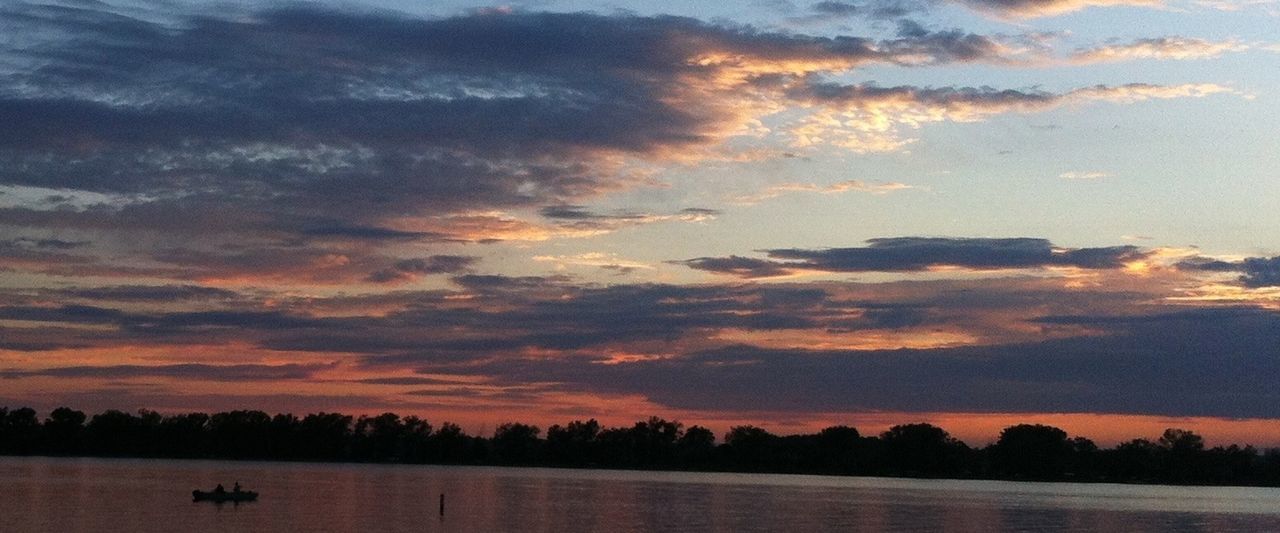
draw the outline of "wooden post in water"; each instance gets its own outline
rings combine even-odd
[[[439,515],[443,518],[445,511],[445,495],[441,492],[439,502]]]

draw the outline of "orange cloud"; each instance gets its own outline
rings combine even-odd
[[[1250,46],[1237,40],[1213,41],[1202,39],[1178,37],[1160,37],[1162,38],[1142,39],[1123,44],[1115,44],[1078,51],[1070,56],[1070,63],[1085,64],[1149,59],[1160,60],[1186,60],[1214,58],[1226,53],[1249,50]]]
[[[930,122],[978,122],[998,114],[1039,112],[1067,105],[1095,102],[1132,103],[1156,99],[1199,98],[1217,94],[1243,94],[1231,88],[1216,83],[1165,86],[1146,84],[1086,87],[1059,94],[1010,90],[900,87],[883,88],[869,85],[846,86],[823,84],[794,88],[792,92],[814,111],[789,130],[793,146],[802,147],[831,144],[859,153],[896,151],[916,140],[902,135],[904,130],[917,129]]]
[[[1032,18],[1057,16],[1093,7],[1120,7],[1124,6],[1154,8],[1162,8],[1168,5],[1167,0],[956,0],[960,3],[982,12],[1004,18]]]

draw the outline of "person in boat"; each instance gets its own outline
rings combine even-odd
[[[220,484],[219,484],[214,488],[214,493],[220,494],[224,494],[226,492],[224,487]]]
[[[237,494],[241,492],[241,485],[236,481],[233,488],[233,492]]]

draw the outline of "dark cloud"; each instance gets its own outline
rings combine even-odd
[[[501,388],[541,386],[536,395],[570,390],[605,395],[639,395],[668,408],[719,411],[835,412],[839,411],[1098,412],[1178,416],[1277,417],[1273,377],[1280,374],[1280,314],[1252,308],[1170,310],[1153,304],[1161,295],[1107,286],[1064,289],[1059,279],[1036,276],[964,280],[932,280],[870,284],[827,282],[788,284],[629,285],[585,286],[566,278],[510,277],[467,274],[453,277],[457,291],[408,291],[376,295],[290,298],[244,294],[238,298],[198,300],[221,308],[207,311],[140,312],[94,306],[0,306],[0,321],[40,322],[0,330],[0,349],[35,353],[62,348],[148,347],[159,352],[192,344],[257,352],[288,351],[295,358],[324,363],[288,365],[71,366],[44,370],[8,368],[5,377],[165,377],[184,380],[325,379],[321,373],[338,354],[352,354],[359,365],[340,381],[372,385],[471,387],[477,398],[502,400]],[[940,332],[961,333],[959,342],[944,341],[931,348],[892,349],[894,335],[907,340]],[[1073,264],[1094,265],[1107,263],[1092,254],[1066,255]],[[1002,254],[1038,247],[985,243]],[[1004,259],[1018,265],[1043,263]]]
[[[767,260],[732,255],[727,257],[711,257],[697,258],[677,263],[686,265],[695,269],[719,273],[730,274],[745,278],[756,278],[771,277],[789,274],[795,270],[785,264]]]
[[[840,1],[822,1],[811,4],[807,15],[793,17],[789,20],[802,24],[820,22],[844,21],[853,18],[863,18],[875,21],[892,20],[928,11],[938,1],[932,0],[868,0],[859,3]]]
[[[138,334],[160,334],[165,335],[192,334],[211,329],[247,330],[299,330],[329,327],[339,324],[341,320],[330,320],[274,310],[258,310],[219,310],[128,315],[117,321],[130,332]]]
[[[56,275],[144,276],[183,280],[321,284],[404,281],[420,271],[402,267],[382,248],[405,242],[489,242],[524,233],[592,234],[660,220],[694,221],[717,215],[712,209],[692,208],[672,213],[604,212],[581,205],[603,194],[649,182],[622,163],[699,159],[750,124],[761,101],[833,110],[905,99],[929,106],[994,110],[1041,108],[1063,101],[1064,95],[987,89],[841,86],[823,78],[871,64],[931,65],[956,62],[1003,61],[1008,48],[995,38],[955,30],[935,31],[905,22],[896,38],[820,37],[680,18],[580,13],[478,12],[443,19],[305,5],[196,15],[173,12],[149,21],[93,4],[51,7],[12,2],[0,8],[0,17],[14,36],[0,51],[0,61],[22,67],[0,84],[0,184],[59,190],[54,204],[0,207],[0,226],[120,234],[112,259],[51,255],[69,248],[50,240],[0,243],[0,267]],[[891,17],[916,8],[912,2],[817,3],[813,11]],[[538,208],[549,226],[474,214]],[[92,203],[75,198],[95,192]]]
[[[127,411],[147,409],[170,413],[179,412],[211,412],[250,409],[260,409],[269,412],[383,412],[391,410],[419,409],[423,411],[437,409],[443,406],[390,401],[379,397],[346,393],[336,394],[311,394],[271,393],[234,395],[214,393],[196,394],[179,387],[141,386],[131,384],[84,391],[64,391],[17,396],[0,393],[0,405],[31,405],[44,413],[64,405],[80,406],[93,411],[116,409]],[[98,410],[87,406],[102,406]]]
[[[48,351],[67,348],[72,348],[85,347],[85,345],[61,342],[41,341],[26,341],[6,339],[0,339],[0,350],[8,350],[22,352],[31,352]]]
[[[476,262],[478,258],[470,256],[448,255],[437,255],[428,257],[400,260],[395,264],[396,268],[402,271],[432,274],[441,273],[456,273],[466,270]]]
[[[1239,262],[1224,261],[1202,257],[1196,257],[1181,261],[1176,264],[1177,268],[1184,270],[1204,271],[1215,272],[1238,272],[1243,268],[1243,264]]]
[[[356,226],[337,224],[309,227],[302,230],[303,235],[326,237],[343,237],[357,239],[379,240],[396,239],[414,240],[427,238],[440,239],[442,235],[426,232],[410,232],[378,227],[366,226]]]
[[[413,385],[417,386],[426,385],[456,385],[460,382],[452,380],[412,376],[399,376],[397,377],[369,378],[356,380],[357,383],[380,385]]]
[[[904,329],[929,324],[934,318],[927,307],[908,304],[872,304],[863,304],[864,311],[860,316],[851,319],[832,321],[827,327],[828,331],[841,333],[874,329]]]
[[[29,248],[46,249],[65,250],[82,247],[90,243],[83,241],[69,241],[57,239],[44,239],[25,237],[18,237],[18,238],[6,240],[0,240],[0,251],[10,249]]]
[[[235,299],[241,296],[237,292],[219,288],[190,285],[121,285],[117,286],[75,288],[45,291],[62,297],[81,299],[129,302],[158,302],[224,300]]]
[[[565,276],[522,276],[516,277],[493,275],[470,274],[451,278],[455,283],[467,289],[483,291],[490,290],[519,289],[538,289],[561,286],[572,279]]]
[[[832,272],[905,272],[922,271],[938,267],[955,267],[973,269],[1006,269],[1060,266],[1094,269],[1109,269],[1122,267],[1126,262],[1142,259],[1151,253],[1133,246],[1121,246],[1097,248],[1055,248],[1049,240],[1034,238],[941,238],[899,237],[871,239],[866,247],[816,249],[774,249],[765,251],[772,261],[734,256],[723,258],[699,258],[682,262],[692,268],[750,278],[771,276],[801,270]]]
[[[150,346],[238,343],[269,350],[333,354],[348,353],[386,357],[385,361],[425,359],[465,361],[515,356],[527,350],[574,353],[599,349],[670,351],[676,347],[723,345],[717,338],[790,330],[780,338],[819,337],[877,330],[877,334],[930,335],[930,330],[961,331],[976,339],[1018,340],[1038,337],[1036,329],[1074,331],[1068,325],[1026,321],[1053,310],[1102,310],[1128,306],[1153,298],[1151,294],[1117,291],[1063,291],[1053,279],[1025,278],[1016,280],[959,282],[941,280],[877,285],[830,283],[791,285],[702,285],[624,284],[584,287],[565,277],[514,277],[469,274],[452,277],[460,291],[415,291],[357,296],[289,298],[249,293],[228,299],[196,300],[219,308],[199,311],[128,311],[109,307],[22,305],[0,306],[0,320],[40,322],[39,326],[0,330],[6,340],[34,349],[55,338],[63,346]],[[117,300],[124,309],[141,300]]]
[[[858,63],[929,51],[946,58],[973,56],[969,51],[954,52],[942,40],[875,42],[854,38],[820,38],[761,33],[747,28],[725,28],[688,19],[572,14],[485,14],[433,20],[299,7],[254,13],[227,19],[199,17],[173,28],[104,12],[17,5],[6,10],[6,18],[54,36],[74,31],[76,37],[9,54],[40,67],[11,82],[0,105],[8,119],[0,134],[0,145],[13,150],[8,157],[34,163],[52,150],[72,150],[87,143],[101,147],[55,173],[8,170],[13,183],[126,192],[257,184],[297,195],[303,187],[358,184],[370,192],[409,193],[418,201],[434,193],[460,193],[449,174],[459,174],[469,186],[488,185],[495,194],[508,185],[507,202],[526,195],[512,190],[526,180],[565,193],[574,186],[535,173],[485,179],[483,166],[511,157],[531,158],[572,149],[612,149],[643,153],[661,147],[701,142],[708,118],[661,102],[665,90],[679,76],[690,74],[689,58],[714,50],[770,60],[843,59]],[[383,182],[371,170],[392,174]],[[502,202],[500,193],[484,200]],[[122,171],[127,161],[137,170]]]
[[[1134,317],[1082,317],[1083,323],[1107,323],[1110,334],[1021,344],[916,350],[870,351],[826,351],[782,350],[736,345],[671,358],[604,365],[587,359],[537,363],[526,360],[508,360],[479,365],[471,369],[510,383],[539,382],[560,383],[568,389],[642,395],[671,408],[719,411],[844,412],[852,411],[1121,413],[1171,416],[1280,417],[1280,395],[1273,386],[1273,377],[1280,374],[1280,315],[1267,311],[1227,309]]]
[[[1180,262],[1176,266],[1180,269],[1198,271],[1223,272],[1236,272],[1242,275],[1237,279],[1243,286],[1254,288],[1280,286],[1280,256],[1273,257],[1252,257],[1237,261],[1225,261],[1200,257],[1190,259]]]
[[[135,341],[147,338],[154,342],[170,338],[180,339],[184,336],[192,336],[188,341],[200,340],[205,334],[222,332],[232,334],[229,338],[209,337],[202,340],[228,340],[238,334],[255,331],[266,332],[286,330],[301,331],[341,326],[344,319],[318,318],[277,310],[250,309],[246,310],[224,309],[201,311],[157,312],[150,313],[132,312],[104,307],[79,305],[47,306],[0,306],[0,319],[71,324],[87,324],[117,327],[116,334]]]
[[[1243,274],[1241,278],[1242,283],[1250,287],[1263,287],[1280,286],[1280,256],[1268,258],[1248,258],[1243,261]]]
[[[0,319],[28,321],[59,322],[78,324],[93,324],[116,323],[128,317],[128,313],[115,309],[102,307],[79,305],[65,305],[56,307],[22,306],[10,306],[0,307]]]
[[[543,217],[556,219],[571,220],[593,220],[603,218],[606,216],[589,211],[585,206],[571,205],[562,205],[560,206],[548,206],[540,209],[540,213]]]
[[[9,4],[0,13],[19,38],[2,52],[6,61],[29,67],[0,84],[0,183],[132,195],[185,214],[204,209],[240,230],[258,225],[318,237],[369,239],[420,237],[382,224],[388,213],[452,212],[479,207],[528,206],[585,197],[623,185],[592,154],[650,155],[708,145],[726,125],[716,111],[727,102],[690,102],[682,95],[715,78],[727,65],[694,61],[709,54],[724,54],[748,62],[829,62],[837,68],[923,57],[935,62],[976,60],[997,50],[982,36],[943,32],[882,42],[853,37],[828,38],[764,32],[679,18],[537,13],[480,13],[438,20],[301,6],[220,16],[168,16],[172,24],[149,22],[89,6],[62,7]],[[317,218],[343,221],[319,225],[305,222]]]
[[[380,283],[411,280],[420,275],[448,273],[452,274],[466,271],[479,259],[471,256],[447,255],[436,255],[427,257],[404,259],[395,262],[391,268],[383,269],[370,274],[366,280]]]
[[[721,214],[721,211],[716,209],[702,208],[685,208],[679,211],[679,214],[688,215],[715,216]]]
[[[865,104],[880,101],[897,101],[912,102],[927,106],[943,108],[1005,108],[1023,106],[1047,106],[1061,99],[1060,95],[1043,91],[999,90],[991,88],[955,87],[927,88],[906,86],[884,87],[869,84],[855,85],[846,85],[816,80],[810,84],[794,86],[789,93],[793,98],[830,103],[849,102]],[[958,45],[956,53],[982,54],[981,50]],[[949,38],[961,39],[954,35]]]
[[[626,211],[600,212],[578,205],[543,206],[539,211],[542,217],[553,220],[562,228],[581,231],[611,231],[618,228],[635,225],[669,220],[700,221],[716,217],[720,214],[719,210],[704,208],[684,208],[673,214],[664,214]]]
[[[857,15],[862,12],[862,8],[855,4],[845,2],[831,1],[823,1],[815,3],[811,6],[811,10],[818,14],[839,17],[845,17]]]
[[[249,364],[235,365],[190,364],[182,364],[147,366],[134,365],[57,367],[37,370],[0,370],[0,378],[13,379],[41,376],[64,378],[120,378],[155,377],[207,381],[257,381],[300,380],[312,377],[315,373],[333,367],[328,364],[294,364],[272,365]]]

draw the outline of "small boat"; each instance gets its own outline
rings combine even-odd
[[[210,491],[192,490],[193,502],[206,501],[210,501],[219,503],[226,502],[249,502],[257,500],[258,493],[254,491]]]

